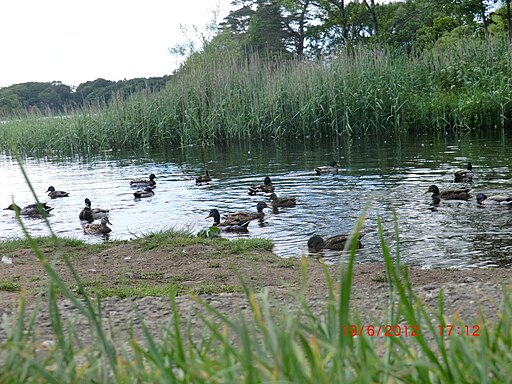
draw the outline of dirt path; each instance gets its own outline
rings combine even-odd
[[[214,247],[196,244],[145,250],[136,244],[128,242],[93,254],[81,255],[74,250],[74,266],[88,289],[119,289],[124,293],[129,292],[128,287],[139,291],[143,286],[164,290],[171,282],[180,293],[193,292],[224,313],[233,316],[249,311],[245,296],[241,293],[240,277],[259,291],[266,289],[277,302],[290,307],[295,304],[290,291],[296,291],[301,285],[301,264],[299,259],[281,259],[269,251],[259,249],[237,254],[219,253]],[[501,269],[479,270],[421,270],[409,269],[410,279],[416,294],[429,306],[436,308],[439,289],[444,288],[447,321],[458,319],[467,324],[476,324],[481,310],[489,320],[496,320],[504,288],[510,293],[512,286],[512,271]],[[37,316],[38,332],[43,339],[52,339],[44,296],[47,284],[46,274],[29,249],[21,249],[12,254],[13,264],[2,264],[0,271],[0,281],[10,281],[22,290],[12,292],[0,291],[0,316],[15,312],[21,292],[29,292],[27,299],[30,309],[38,299],[32,295],[36,292],[42,293],[42,304]],[[170,314],[169,301],[166,297],[109,297],[102,300],[104,318],[110,321],[116,333],[126,335],[130,328],[134,327],[137,334],[141,317],[154,333],[158,333],[167,322]],[[378,325],[383,323],[388,306],[388,288],[385,278],[385,267],[381,264],[356,264],[353,280],[351,303],[353,309],[366,325]],[[318,260],[308,259],[308,281],[306,295],[313,309],[320,314],[326,299],[326,286],[323,268]],[[87,321],[79,316],[67,300],[62,300],[60,304],[64,319],[75,323],[80,332],[87,332]],[[183,294],[178,297],[177,302],[183,316],[194,323],[194,308],[198,308],[197,304],[187,296]],[[53,259],[54,266],[66,280],[72,281],[69,271],[61,260]],[[332,276],[337,276],[337,267],[331,266],[329,270]],[[52,249],[42,249],[51,259]],[[6,337],[2,329],[0,339]]]

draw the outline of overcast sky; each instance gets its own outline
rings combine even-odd
[[[26,82],[47,82],[58,81],[71,86],[77,86],[81,83],[101,78],[114,81],[139,77],[157,77],[172,73],[179,63],[169,52],[169,48],[186,40],[180,30],[180,24],[191,27],[196,26],[202,30],[213,17],[214,10],[220,5],[219,22],[229,13],[230,0],[147,0],[143,1],[123,0],[1,0],[0,5],[0,87]]]

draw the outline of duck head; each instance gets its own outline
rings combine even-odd
[[[220,214],[218,210],[216,209],[211,209],[208,216],[204,218],[206,219],[210,218],[210,217],[214,219],[214,225],[219,224],[220,222]]]

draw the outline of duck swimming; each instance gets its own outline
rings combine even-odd
[[[467,166],[467,169],[463,169],[454,171],[454,181],[457,182],[469,182],[473,181],[474,174],[472,170],[472,164],[470,161]]]
[[[137,179],[130,181],[130,186],[133,187],[139,188],[143,188],[147,187],[154,188],[156,187],[156,181],[153,179],[156,179],[155,173],[154,175],[153,173],[149,175],[149,180],[143,179]]]
[[[54,190],[56,189],[52,186],[50,186],[47,190],[46,192],[48,192],[48,196],[53,199],[58,198],[64,197],[68,197],[69,195],[69,193],[62,191]]]
[[[211,181],[212,181],[212,179],[209,174],[209,171],[207,170],[206,169],[204,174],[197,177],[196,180],[196,184],[200,184],[207,183]]]
[[[328,166],[320,166],[315,168],[315,171],[317,175],[328,174],[333,174],[338,173],[338,169],[337,162],[333,160],[333,161],[330,162]]]
[[[439,189],[436,185],[431,185],[426,193],[432,192],[432,198],[436,200],[440,199],[449,200],[468,200],[470,197],[469,193],[471,189],[449,189],[441,191]]]
[[[340,235],[329,237],[325,239],[318,235],[314,235],[309,239],[307,244],[310,251],[317,252],[322,249],[339,250],[343,250],[347,242],[351,237],[348,235]],[[360,240],[364,235],[362,232],[357,239],[357,248],[361,248],[362,244],[361,244]]]
[[[274,193],[272,193],[269,198],[271,202],[272,207],[292,207],[296,206],[296,198],[294,197],[279,197]]]
[[[21,214],[19,215],[37,217],[46,216],[55,208],[47,206],[45,203],[37,203],[26,206],[22,208],[13,203],[3,210],[12,210]]]
[[[90,223],[83,225],[84,233],[91,234],[106,234],[111,232],[112,230],[106,225],[108,224],[112,225],[108,218],[109,217],[102,217],[101,220],[99,224],[95,223]]]
[[[91,201],[87,198],[83,201],[85,201],[85,206],[81,212],[79,214],[79,219],[83,221],[86,221],[90,223],[94,221],[95,220],[103,218],[108,216],[109,212],[109,209],[97,208],[92,209],[91,206]]]
[[[151,197],[155,195],[155,193],[152,188],[148,186],[144,190],[140,190],[133,193],[134,197],[137,198],[144,198]]]
[[[478,193],[476,197],[478,206],[479,205],[508,205],[512,204],[512,197],[508,196],[498,195],[487,196],[483,193]]]
[[[228,213],[223,215],[223,223],[230,225],[240,225],[248,221],[258,219],[262,219],[264,216],[263,208],[269,208],[267,204],[263,201],[259,201],[256,206],[256,212],[247,212],[241,211],[243,212]]]
[[[218,228],[222,231],[227,232],[231,232],[248,233],[248,227],[250,220],[242,223],[238,223],[222,222],[220,220],[220,212],[216,209],[211,209],[209,215],[204,219],[210,218],[210,217],[214,219],[213,226]]]
[[[258,193],[270,193],[274,192],[275,188],[275,186],[273,186],[272,182],[269,176],[264,177],[264,183],[260,185],[253,185],[248,188],[249,192],[248,191],[249,195],[255,195]]]

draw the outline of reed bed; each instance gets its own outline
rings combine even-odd
[[[305,299],[305,290],[295,293],[296,310],[276,306],[270,294],[257,294],[245,284],[245,293],[250,309],[250,317],[227,316],[196,297],[206,314],[195,313],[204,323],[205,331],[200,339],[194,339],[191,328],[183,322],[173,294],[169,296],[172,312],[161,337],[156,338],[147,331],[141,340],[133,337],[129,345],[119,346],[104,329],[99,302],[94,304],[66,256],[61,255],[74,276],[77,293],[71,291],[39,249],[38,243],[24,231],[37,257],[46,270],[49,279],[47,301],[51,316],[51,326],[57,341],[51,348],[42,349],[33,326],[36,312],[28,313],[22,300],[19,305],[18,322],[11,325],[4,320],[3,327],[8,337],[0,349],[0,383],[169,383],[232,383],[236,382],[321,383],[345,382],[350,383],[382,382],[389,383],[431,382],[436,383],[507,383],[512,373],[512,302],[506,297],[497,324],[493,325],[480,321],[482,336],[477,338],[454,336],[447,338],[438,335],[437,324],[445,324],[442,293],[438,299],[439,308],[432,318],[407,281],[407,269],[401,267],[399,251],[390,250],[381,223],[378,219],[378,227],[389,287],[389,309],[385,323],[398,324],[400,319],[409,324],[421,324],[422,328],[416,337],[388,337],[384,340],[364,333],[356,338],[342,331],[351,324],[361,325],[353,315],[350,305],[353,269],[356,253],[356,241],[347,246],[347,261],[339,266],[339,284],[335,284],[326,269],[325,277],[328,284],[328,298],[320,316],[316,315]],[[60,294],[69,299],[90,324],[90,339],[84,341],[71,329],[65,329],[57,303]],[[307,259],[302,260],[303,290],[307,285]],[[354,240],[364,224],[364,214],[354,226]],[[61,241],[54,236],[57,250]]]
[[[100,103],[71,111],[64,117],[32,114],[0,124],[0,149],[8,150],[10,142],[23,152],[37,150],[74,152],[86,152],[92,149],[118,149],[159,148],[196,143],[210,144],[228,140],[277,139],[305,139],[347,134],[425,132],[436,130],[501,128],[510,126],[512,79],[509,75],[511,66],[511,50],[506,41],[488,40],[465,40],[447,49],[439,48],[413,55],[390,51],[381,47],[360,47],[341,51],[332,57],[314,61],[253,54],[241,55],[209,50],[195,56],[171,78],[166,89],[157,93],[141,92],[125,99],[117,94],[109,104]]]

